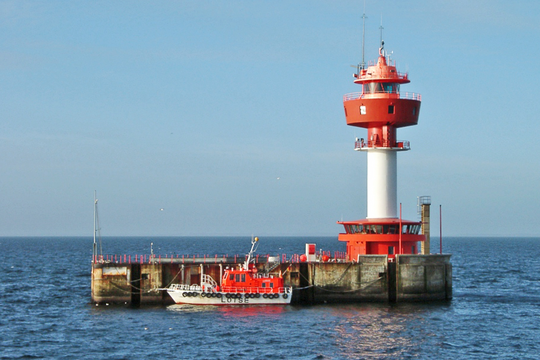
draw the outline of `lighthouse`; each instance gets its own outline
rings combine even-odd
[[[347,256],[350,261],[357,261],[359,255],[386,254],[391,262],[397,254],[418,254],[419,245],[426,237],[420,233],[422,222],[403,220],[397,206],[397,153],[410,150],[410,142],[397,139],[397,129],[403,127],[417,125],[420,111],[421,95],[416,93],[403,92],[400,86],[410,82],[407,73],[398,73],[394,62],[390,59],[384,48],[384,42],[381,37],[378,59],[365,67],[363,63],[354,75],[354,83],[361,86],[361,91],[344,95],[343,102],[347,125],[367,129],[367,137],[355,140],[355,151],[367,152],[367,219],[351,221],[339,221],[338,224],[344,225],[344,233],[340,233],[337,240],[347,242]]]

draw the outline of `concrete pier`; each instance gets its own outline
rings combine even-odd
[[[395,261],[389,263],[387,255],[365,255],[359,257],[358,262],[281,262],[269,263],[266,257],[255,264],[260,272],[269,271],[276,275],[281,272],[286,286],[294,286],[292,304],[342,303],[347,302],[403,302],[448,300],[452,298],[452,268],[449,255],[396,255]],[[227,266],[234,267],[243,262],[244,258],[196,259],[152,259],[147,262],[122,262],[120,257],[120,261],[96,262],[92,263],[92,301],[96,303],[112,303],[137,305],[152,304],[171,304],[172,300],[167,293],[156,289],[167,287],[174,283],[191,285],[200,283],[201,273],[210,275],[218,282]]]

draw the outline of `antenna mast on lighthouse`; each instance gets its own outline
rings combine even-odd
[[[381,47],[382,47],[384,43],[383,40],[383,30],[384,28],[382,24],[382,14],[381,17],[381,23],[379,28],[380,32],[380,41]]]
[[[365,0],[364,3],[364,12],[362,16],[363,21],[363,25],[362,44],[362,59],[361,68],[362,70],[365,69],[365,60],[364,56],[365,52],[365,19],[367,18],[365,12]]]

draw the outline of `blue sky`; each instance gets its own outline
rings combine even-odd
[[[366,154],[353,152],[354,138],[365,136],[365,130],[346,126],[341,96],[361,89],[352,82],[353,65],[361,61],[363,1],[228,1],[0,1],[0,236],[53,235],[92,235],[93,191],[98,191],[102,235],[305,235],[336,236],[342,229],[334,222],[366,217]],[[398,139],[410,140],[412,150],[398,155],[398,198],[405,218],[416,219],[416,196],[432,195],[434,227],[438,231],[438,204],[443,206],[443,233],[448,236],[539,236],[537,221],[540,210],[540,165],[538,146],[540,104],[536,63],[540,53],[540,1],[374,1],[366,0],[366,61],[377,57],[381,16],[386,50],[392,51],[399,71],[408,72],[412,82],[400,90],[422,93],[422,107],[418,126],[398,130]]]

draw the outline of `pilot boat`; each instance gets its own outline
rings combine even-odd
[[[251,240],[251,249],[244,264],[237,269],[229,268],[225,268],[220,286],[210,275],[202,274],[200,284],[194,284],[190,285],[182,284],[173,284],[166,290],[176,304],[209,305],[283,305],[290,304],[292,296],[293,287],[286,287],[281,273],[277,275],[264,274],[260,273],[252,263],[256,245],[259,239],[256,237]]]

